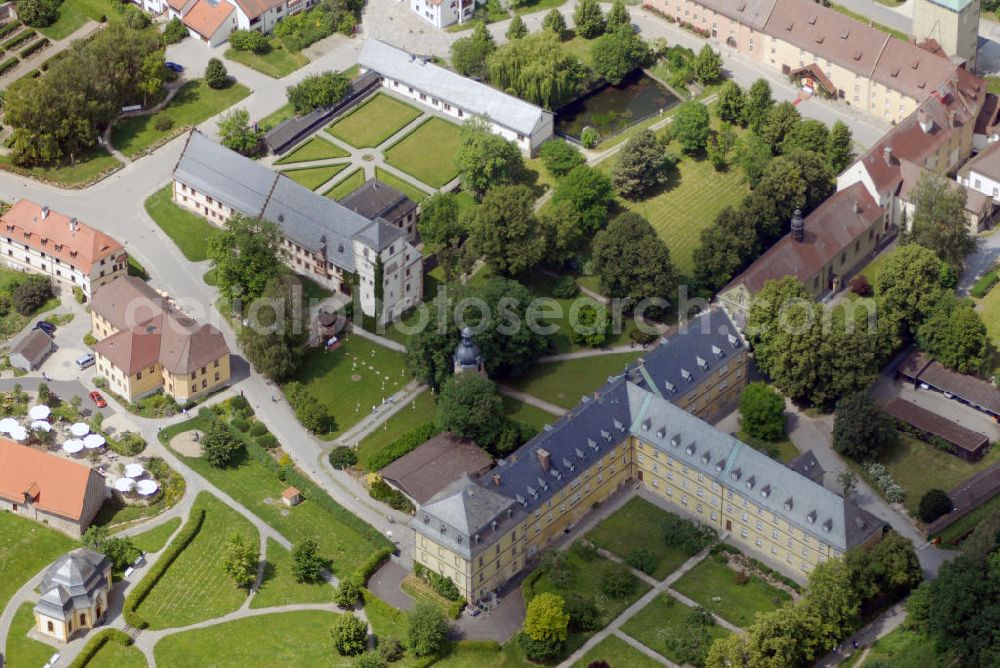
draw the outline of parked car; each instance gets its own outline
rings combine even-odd
[[[91,399],[98,408],[104,408],[108,406],[106,401],[99,392],[95,390],[96,391],[91,391],[89,395]]]
[[[37,330],[41,330],[50,336],[54,334],[56,327],[55,325],[45,320],[36,322],[33,329]]]
[[[95,356],[91,353],[86,353],[77,359],[76,362],[78,369],[82,370],[91,366],[95,365]]]
[[[169,69],[177,73],[181,73],[184,71],[184,67],[177,63],[170,61],[166,61],[165,66]]]

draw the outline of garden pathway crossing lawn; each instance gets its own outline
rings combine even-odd
[[[503,409],[505,416],[511,419],[531,426],[541,431],[545,425],[554,423],[558,418],[558,416],[509,396],[502,396]]]
[[[380,145],[424,113],[411,105],[383,93],[378,93],[369,100],[354,109],[327,127],[326,132],[356,148],[373,148]]]
[[[328,159],[347,157],[350,153],[318,136],[314,136],[274,163],[280,165]]]
[[[863,663],[859,660],[862,654],[861,649],[855,652],[854,660],[849,660],[842,665],[854,668],[866,666],[885,668],[950,668],[961,664],[948,653],[942,653],[937,650],[935,640],[926,635],[909,630],[903,627],[899,627],[878,640],[871,647]]]
[[[336,201],[342,199],[362,186],[365,182],[365,175],[363,169],[357,169],[323,194],[325,196]]]
[[[325,581],[317,583],[298,583],[292,572],[292,563],[291,551],[283,547],[272,539],[268,537],[266,548],[266,562],[264,568],[264,578],[260,587],[249,603],[251,608],[262,608],[302,603],[324,603],[333,601],[334,587]]]
[[[668,643],[672,640],[683,642],[690,634],[689,617],[695,610],[667,594],[660,594],[634,616],[623,624],[621,631],[679,665],[684,663],[672,650]],[[710,638],[702,648],[700,662],[696,665],[702,665],[712,642],[730,635],[730,631],[714,623],[707,628]]]
[[[145,203],[146,212],[163,231],[175,244],[187,260],[193,262],[200,262],[208,259],[208,251],[211,241],[222,233],[222,228],[216,226],[204,218],[184,209],[172,200],[172,182],[148,198]]]
[[[434,395],[426,389],[404,407],[384,421],[380,427],[367,436],[357,445],[356,452],[358,459],[358,468],[367,470],[367,463],[370,457],[391,444],[408,432],[427,422],[433,422],[436,418],[437,409]]]
[[[104,644],[101,648],[86,665],[86,668],[146,668],[148,664],[142,651],[134,647],[127,647],[113,640]]]
[[[615,635],[609,635],[582,656],[577,662],[573,664],[572,668],[586,668],[595,662],[602,661],[613,667],[619,666],[631,668],[662,668],[663,664],[653,659]]]
[[[439,188],[456,178],[458,174],[455,164],[455,156],[459,147],[460,128],[454,124],[433,116],[404,138],[384,151],[386,162],[433,188]]]
[[[537,364],[525,375],[505,382],[511,387],[558,406],[569,409],[577,405],[583,395],[588,395],[602,386],[610,376],[622,374],[626,365],[641,356],[641,351],[626,353],[619,353]]]
[[[0,515],[0,611],[4,608],[8,601],[21,586],[60,556],[79,545],[77,541],[62,533],[34,521],[3,511]]]
[[[976,300],[976,307],[985,325],[994,350],[993,359],[993,373],[1000,373],[1000,286],[994,286],[982,299]]]
[[[645,549],[650,551],[656,556],[657,566],[651,576],[657,580],[662,580],[679,567],[692,556],[681,549],[667,545],[664,539],[663,521],[671,514],[640,497],[633,497],[623,506],[587,533],[586,538],[595,545],[625,559],[630,552],[637,549]],[[642,527],[642,531],[637,531],[636,527]]]
[[[133,544],[141,550],[147,553],[157,552],[165,547],[170,538],[179,526],[181,522],[181,518],[175,517],[162,524],[149,530],[131,537]]]
[[[9,630],[4,654],[5,664],[14,668],[20,667],[31,668],[47,665],[48,661],[58,650],[54,647],[28,637],[27,633],[33,628],[35,621],[33,610],[34,603],[23,603],[16,611]]]
[[[111,137],[112,145],[129,157],[133,159],[141,155],[151,146],[165,137],[175,135],[185,126],[196,126],[215,115],[224,111],[251,93],[249,88],[236,82],[223,89],[211,89],[202,78],[186,82],[165,108],[151,115],[131,117],[117,121],[112,130]],[[172,123],[171,127],[165,130],[156,129],[157,119],[168,118]]]
[[[202,492],[197,496],[193,509],[204,508],[206,512],[202,526],[195,537],[176,558],[140,605],[137,612],[149,622],[151,629],[159,629],[184,626],[221,616],[237,610],[246,599],[247,591],[236,587],[225,571],[223,561],[228,540],[235,533],[241,534],[248,543],[255,546],[259,544],[258,530],[240,514],[207,492]]]
[[[223,469],[213,467],[203,459],[180,456],[185,463],[277,531],[294,545],[307,538],[317,539],[322,557],[332,560],[332,571],[339,576],[350,573],[373,554],[376,548],[367,538],[339,520],[318,504],[308,500],[290,509],[281,502],[281,492],[289,486],[279,479],[276,473],[249,456],[237,464]],[[196,418],[163,430],[162,437],[167,443],[175,435],[194,428],[204,431],[206,424]]]
[[[64,39],[74,33],[85,24],[88,19],[86,15],[79,9],[69,2],[63,2],[59,7],[59,14],[58,18],[55,22],[48,26],[36,29],[43,35],[54,41]]]
[[[329,633],[338,613],[320,610],[308,610],[260,615],[168,636],[159,641],[154,648],[154,655],[157,665],[175,668],[203,668],[209,664],[214,668],[271,668],[275,666],[319,666],[340,668],[354,666],[354,657],[341,657],[331,646]]]
[[[99,176],[122,167],[122,163],[102,148],[95,147],[87,150],[77,158],[75,163],[66,162],[52,165],[31,167],[27,168],[13,167],[19,172],[24,172],[34,178],[51,181],[64,186],[74,186],[91,182]],[[9,155],[2,155],[0,159],[0,165],[13,165]]]
[[[413,185],[385,169],[380,168],[376,168],[375,173],[375,178],[385,184],[397,189],[416,203],[420,203],[424,199],[430,196],[428,193]]]
[[[269,41],[270,49],[260,54],[228,48],[224,54],[225,58],[244,65],[273,78],[280,79],[297,70],[310,62],[308,57],[300,52],[291,52],[286,49],[278,38],[272,36]]]
[[[409,382],[410,376],[406,373],[403,356],[399,353],[357,336],[348,336],[341,347],[335,351],[327,352],[320,348],[310,350],[307,354],[298,379],[314,397],[329,408],[336,421],[336,432],[320,436],[326,440],[348,430],[372,412],[373,407],[381,405],[383,399],[389,398]]]
[[[288,170],[281,173],[298,183],[309,190],[315,190],[329,181],[348,166],[347,164],[332,165]]]
[[[707,609],[739,627],[745,628],[753,622],[757,613],[775,609],[791,598],[786,592],[773,587],[756,575],[751,575],[747,583],[743,585],[736,584],[737,573],[727,565],[722,555],[713,555],[704,559],[673,584],[673,589],[695,601]]]

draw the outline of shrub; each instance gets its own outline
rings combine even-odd
[[[352,608],[358,603],[361,598],[361,589],[357,584],[348,579],[344,579],[336,589],[334,595],[334,602],[340,607],[346,609]]]
[[[168,44],[173,44],[178,43],[188,36],[188,30],[179,17],[173,17],[165,26],[163,32],[164,41]]]
[[[4,61],[0,65],[0,74],[4,74],[14,68],[21,61],[15,56],[13,56]]]
[[[588,149],[596,148],[600,140],[600,135],[597,130],[591,127],[586,127],[582,130],[580,141],[583,146]]]
[[[330,631],[334,646],[338,653],[344,656],[354,656],[363,652],[367,644],[368,624],[350,612],[342,614],[338,617]]]
[[[173,127],[174,123],[173,119],[171,117],[164,114],[157,114],[153,124],[156,131],[165,132],[169,130]]]
[[[34,37],[37,33],[33,30],[25,30],[0,45],[5,50],[10,50],[15,47]]]
[[[747,571],[744,569],[735,573],[734,580],[735,584],[739,586],[745,586],[749,581],[750,577]]]
[[[434,590],[439,594],[445,598],[452,601],[463,601],[462,597],[457,587],[450,577],[443,576],[433,571],[427,571],[428,580]]]
[[[384,639],[380,638],[376,650],[381,657],[388,663],[396,662],[403,658],[405,650],[400,641],[394,638]]]
[[[19,54],[21,58],[26,58],[48,45],[50,43],[47,38],[43,38],[29,45],[20,51]]]
[[[925,493],[919,502],[918,515],[922,521],[929,524],[945,514],[951,512],[953,505],[952,501],[946,492],[940,489],[934,488]]]
[[[235,30],[230,34],[229,41],[230,45],[235,49],[239,51],[245,51],[259,54],[269,50],[270,46],[266,37],[259,32],[248,30]]]
[[[418,657],[435,655],[442,647],[446,638],[448,630],[448,625],[439,609],[434,605],[422,602],[418,602],[413,610],[409,611],[408,618],[407,643],[411,651]]]
[[[204,78],[209,87],[213,89],[221,89],[226,87],[230,82],[228,72],[225,66],[221,60],[213,57],[209,59],[206,68]]]
[[[638,344],[644,346],[652,344],[659,338],[658,334],[650,332],[643,332],[638,329],[630,331],[630,338]]]
[[[585,562],[591,562],[599,556],[596,548],[591,543],[581,540],[576,540],[571,545],[569,549],[570,554],[579,559]]]
[[[147,444],[145,440],[140,434],[131,432],[123,432],[119,438],[108,438],[107,441],[110,448],[116,453],[123,456],[135,456],[143,452]]]
[[[356,454],[353,448],[346,446],[340,446],[335,448],[329,453],[328,458],[331,465],[336,469],[340,470],[351,467],[357,463],[358,459]]]
[[[861,297],[867,297],[872,295],[872,289],[867,278],[862,275],[858,275],[850,280],[850,290],[855,294]]]
[[[133,642],[132,638],[123,631],[111,628],[106,628],[94,634],[74,660],[70,663],[68,668],[83,668],[88,665],[97,653],[109,642],[115,642],[126,647],[130,646]]]
[[[249,422],[247,420],[240,417],[235,417],[230,422],[230,426],[235,429],[241,432],[245,433],[249,430],[250,426]]]
[[[369,485],[369,493],[372,498],[387,504],[392,508],[401,512],[412,513],[416,510],[413,505],[402,493],[388,485],[385,481],[380,478]]]
[[[25,316],[31,315],[53,296],[53,288],[51,280],[47,277],[36,275],[31,275],[17,285],[11,293],[12,304],[19,314]]]
[[[341,100],[350,88],[350,80],[342,73],[336,72],[308,75],[297,84],[286,89],[289,102],[293,105],[297,114],[303,114],[308,113],[318,108],[333,106]]]
[[[253,422],[249,430],[249,435],[256,437],[269,433],[267,427],[261,422]]]
[[[975,298],[983,298],[1000,280],[1000,268],[995,268],[985,274],[976,281],[970,289],[969,294]]]
[[[665,545],[683,550],[687,555],[692,556],[712,543],[716,537],[715,531],[708,527],[702,527],[674,515],[667,515],[662,518],[661,523]]]
[[[379,651],[368,651],[357,656],[354,662],[354,668],[387,668],[389,663]]]
[[[555,177],[561,178],[578,165],[584,164],[585,160],[583,156],[575,146],[561,139],[554,139],[544,142],[539,152],[540,157],[547,170]]]
[[[73,292],[74,298],[79,305],[85,303],[86,299],[85,295],[82,289],[78,286],[73,286]]]
[[[268,450],[275,448],[278,444],[277,438],[272,434],[268,432],[255,438],[256,443],[261,447]]]
[[[374,453],[369,457],[366,468],[371,471],[376,471],[384,467],[413,450],[440,432],[435,420],[421,425],[406,433],[389,445]]]
[[[284,388],[285,395],[293,409],[298,420],[304,427],[313,433],[319,434],[331,432],[336,428],[336,422],[334,417],[326,407],[299,382],[294,381],[287,384]]]
[[[21,27],[20,23],[16,21],[10,21],[0,25],[0,39],[1,39],[12,33],[17,30]]]
[[[659,561],[651,550],[644,548],[638,548],[630,551],[625,558],[626,563],[636,569],[650,575],[655,571]]]
[[[558,299],[571,299],[580,294],[580,287],[572,277],[568,276],[563,276],[557,280],[552,289],[552,296]]]
[[[619,564],[616,564],[604,573],[601,580],[601,590],[604,595],[610,598],[624,598],[632,594],[636,589],[637,583],[637,579],[626,567]]]
[[[592,598],[572,593],[567,595],[565,599],[564,612],[570,616],[569,629],[576,632],[584,632],[598,629],[601,625],[600,614]]]

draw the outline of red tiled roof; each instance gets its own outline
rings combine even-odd
[[[948,60],[928,52],[912,43],[890,38],[872,73],[873,80],[917,100],[921,100],[950,76],[955,69],[955,65]]]
[[[32,498],[33,505],[41,510],[76,520],[81,518],[90,475],[98,475],[88,467],[58,456],[52,455],[11,441],[0,437],[0,496],[17,503],[24,503],[26,495]]]
[[[208,0],[198,0],[195,4],[182,19],[185,25],[204,37],[211,38],[219,29],[230,15],[235,11],[235,7],[224,0],[213,3]]]
[[[13,238],[17,243],[22,243],[71,265],[89,274],[94,263],[124,250],[123,246],[113,238],[72,218],[26,199],[20,199],[0,218],[5,236]]]
[[[234,0],[243,12],[248,18],[253,19],[263,14],[267,11],[276,7],[284,4],[284,0]]]

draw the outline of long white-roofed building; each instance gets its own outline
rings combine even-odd
[[[516,143],[524,153],[532,154],[554,134],[554,114],[528,102],[434,64],[428,60],[374,39],[367,39],[363,47],[358,62],[363,71],[376,71],[382,78],[381,85],[392,92],[462,122],[477,117],[484,119],[494,132]]]

